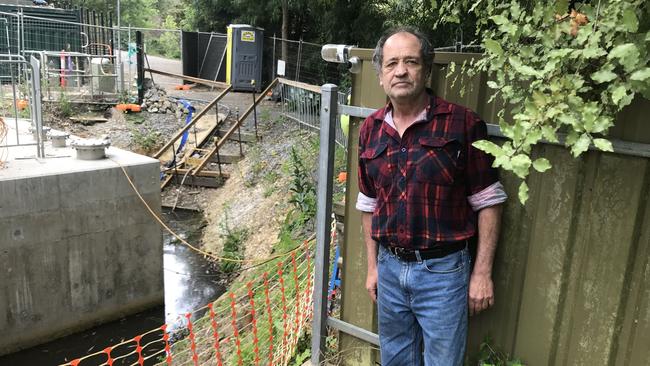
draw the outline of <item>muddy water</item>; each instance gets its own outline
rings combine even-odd
[[[216,267],[197,253],[180,243],[171,235],[164,233],[163,240],[165,301],[164,305],[106,324],[35,347],[12,354],[0,357],[0,366],[25,366],[58,365],[68,361],[100,350],[160,326],[165,322],[172,332],[183,326],[186,313],[203,306],[215,299],[225,290]],[[204,227],[203,216],[197,212],[185,210],[164,210],[163,216],[168,225],[183,238],[191,243],[196,243]],[[105,358],[93,364],[100,364]],[[194,314],[195,318],[202,314]]]

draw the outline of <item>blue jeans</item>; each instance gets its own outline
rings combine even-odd
[[[398,259],[379,244],[378,263],[378,315],[381,361],[382,366],[418,366],[423,364],[427,366],[453,366],[462,365],[466,346],[468,315],[468,286],[470,271],[470,260],[467,248],[440,258],[429,259],[418,262],[406,262]]]

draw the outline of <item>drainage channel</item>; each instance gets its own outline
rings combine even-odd
[[[41,366],[58,365],[79,357],[95,352],[160,326],[165,322],[172,333],[183,326],[184,314],[201,307],[214,300],[226,290],[215,265],[179,242],[171,234],[163,233],[165,304],[88,330],[61,338],[45,344],[0,357],[0,366]],[[182,209],[171,210],[163,208],[163,219],[180,237],[192,243],[196,243],[204,228],[205,223],[201,212]],[[114,365],[120,365],[117,361]]]

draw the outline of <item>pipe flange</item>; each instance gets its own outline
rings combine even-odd
[[[110,146],[110,140],[106,139],[80,139],[71,141],[71,147],[75,149],[77,153],[77,159],[84,160],[97,160],[105,158],[105,149]]]

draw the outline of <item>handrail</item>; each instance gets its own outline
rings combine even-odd
[[[214,106],[233,88],[230,84],[225,90],[224,90],[203,109],[187,124],[167,143],[157,152],[153,156],[153,158],[158,158],[184,134],[188,130],[201,118]]]
[[[242,123],[259,103],[274,86],[278,83],[279,79],[275,78],[259,96],[258,96],[253,104],[242,114],[238,120],[221,138],[204,158],[204,159],[194,170],[192,174],[196,175],[207,165],[210,160],[218,150],[236,130],[240,127]]]
[[[184,80],[202,84],[210,86],[214,86],[224,88],[230,87],[230,84],[199,78],[183,75],[147,68],[145,68],[144,71],[165,76],[178,78]]]

